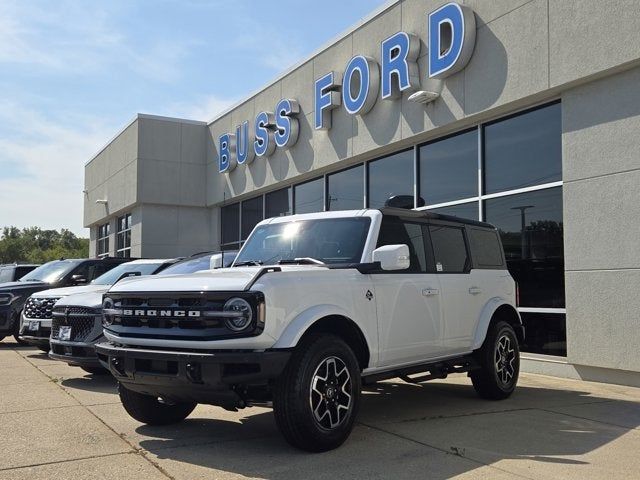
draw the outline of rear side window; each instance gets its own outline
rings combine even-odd
[[[13,268],[0,268],[0,283],[9,282],[13,280],[12,276],[13,278],[12,272],[13,274]]]
[[[468,231],[470,244],[475,264],[479,267],[500,267],[504,265],[503,259],[502,248],[496,231],[471,228]]]
[[[437,225],[430,225],[429,230],[434,253],[436,270],[437,273],[463,273],[467,267],[468,261],[468,255],[465,242],[463,229],[461,228]]]
[[[409,248],[410,256],[410,267],[406,270],[398,271],[405,273],[423,273],[427,272],[427,258],[425,250],[425,245],[422,228],[420,224],[405,222],[397,218],[391,217],[383,217],[377,247],[388,245],[406,244]]]

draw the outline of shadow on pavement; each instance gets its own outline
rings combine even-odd
[[[91,374],[83,371],[78,368],[78,373],[85,376],[64,379],[60,382],[62,386],[70,388],[94,392],[101,393],[108,393],[117,394],[117,386],[118,382],[109,374]]]
[[[449,478],[507,459],[571,466],[589,464],[585,460],[567,457],[587,455],[616,440],[640,424],[640,405],[634,402],[598,397],[587,392],[522,386],[512,398],[499,402],[480,400],[469,385],[441,383],[415,385],[386,382],[369,387],[363,394],[357,427],[348,441],[338,450],[321,454],[308,454],[289,447],[280,436],[270,413],[249,414],[239,422],[197,418],[169,427],[139,426],[136,433],[156,438],[141,441],[140,446],[171,465],[187,469],[210,468],[246,476],[272,479],[309,478],[418,478],[428,474],[431,479]],[[634,411],[626,426],[581,418],[561,411],[567,408],[586,405],[612,411]],[[184,436],[198,436],[185,444]]]

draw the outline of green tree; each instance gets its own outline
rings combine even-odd
[[[43,263],[52,260],[62,258],[87,258],[89,248],[89,239],[77,237],[74,233],[66,229],[58,230],[44,230],[39,227],[32,227],[21,229],[11,226],[3,228],[0,237],[0,264],[16,262]]]

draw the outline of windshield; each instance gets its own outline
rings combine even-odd
[[[327,264],[346,263],[360,263],[371,219],[365,216],[355,218],[334,218],[270,224],[257,227],[248,239],[234,263],[236,265],[245,262],[255,262],[259,264],[270,265],[276,264],[281,261],[303,258],[311,258]]]
[[[58,260],[49,262],[35,269],[20,279],[21,282],[38,281],[49,283],[54,283],[66,275],[81,262],[77,260]]]
[[[143,275],[149,275],[154,273],[164,262],[157,262],[153,263],[124,263],[110,270],[92,281],[91,284],[98,285],[113,285],[124,273],[133,272],[139,272]]]

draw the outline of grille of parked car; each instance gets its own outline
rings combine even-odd
[[[92,308],[80,307],[58,307],[53,310],[52,328],[51,335],[53,339],[59,339],[60,328],[64,326],[71,327],[69,341],[81,342],[86,341],[96,324],[101,322],[101,316],[100,312]]]
[[[54,305],[61,297],[36,298],[30,297],[27,301],[24,307],[24,314],[26,318],[33,319],[50,319],[52,315],[52,310]]]

